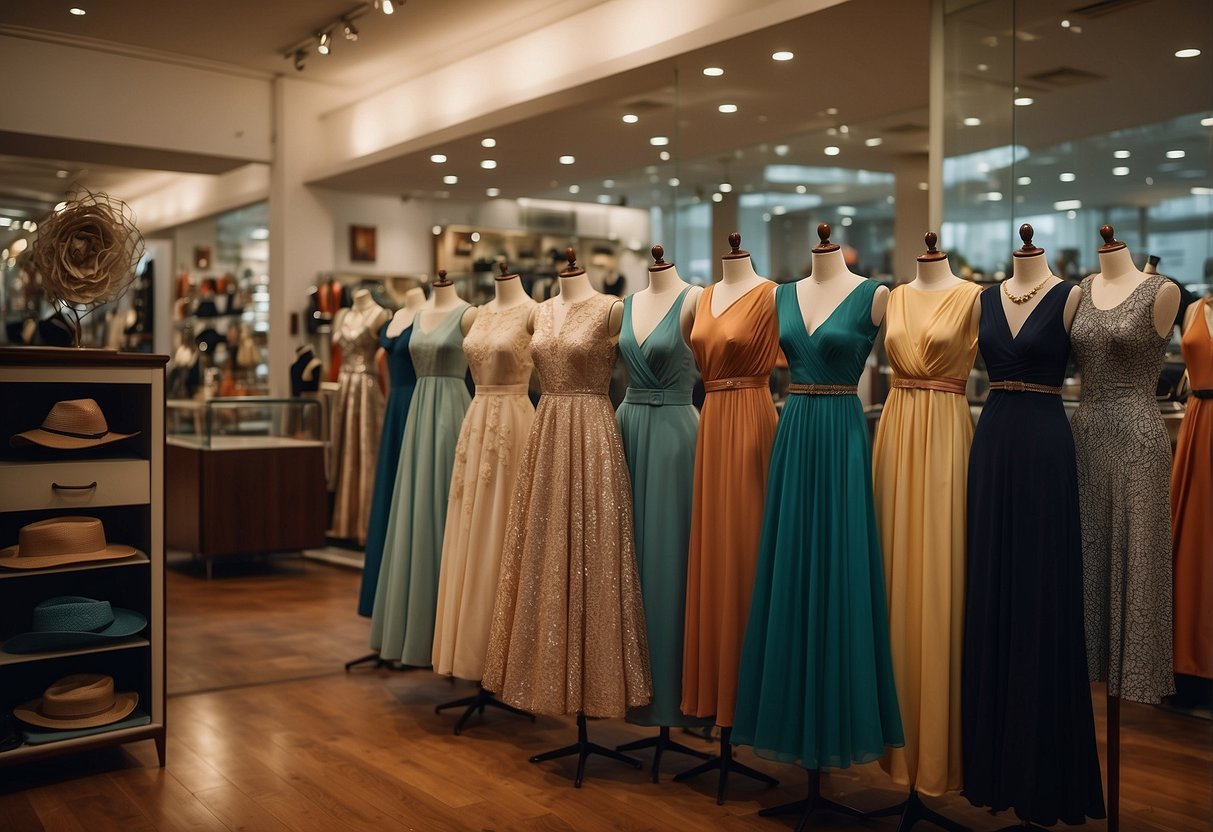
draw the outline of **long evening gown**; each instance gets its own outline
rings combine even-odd
[[[461,322],[467,303],[449,312],[431,331],[424,330],[424,319],[434,316],[433,310],[418,314],[409,346],[418,379],[407,417],[394,488],[372,618],[370,645],[384,658],[412,666],[427,666],[431,663],[442,542],[447,502],[460,427],[471,400],[465,382],[467,363],[462,347]]]
[[[366,618],[372,615],[401,447],[407,416],[417,379],[409,349],[410,340],[413,329],[411,324],[395,337],[388,337],[387,332],[390,322],[385,324],[379,339],[380,347],[385,350],[389,379],[389,392],[383,421],[370,516],[368,527],[358,613]]]
[[[1172,478],[1172,525],[1174,545],[1174,666],[1177,673],[1213,678],[1213,335],[1210,331],[1206,314],[1210,298],[1202,301],[1182,339],[1181,346],[1192,392],[1188,400],[1175,454]]]
[[[475,395],[463,421],[456,452],[446,518],[432,656],[435,673],[476,681],[482,677],[508,515],[524,447],[535,415],[527,392],[532,369],[531,336],[526,326],[533,307],[530,303],[501,311],[483,306],[462,344],[475,382]]]
[[[1073,825],[1105,816],[1086,660],[1083,614],[1082,549],[1074,443],[1061,398],[1050,393],[991,390],[978,423],[970,454],[968,502],[968,568],[962,693],[964,794],[973,804],[999,811],[1012,807],[1019,818],[1048,826],[1060,820]],[[1058,388],[1064,379],[1071,345],[1063,315],[1071,284],[1059,283],[1045,293],[1013,339],[997,286],[982,292],[979,344],[991,381],[1018,381]]]
[[[1082,379],[1080,404],[1071,421],[1077,454],[1083,547],[1087,649],[1090,680],[1108,681],[1108,694],[1144,703],[1156,703],[1174,691],[1172,640],[1172,558],[1170,492],[1171,446],[1154,394],[1169,338],[1158,334],[1153,321],[1154,299],[1167,278],[1154,274],[1146,278],[1121,304],[1104,311],[1091,304],[1092,276],[1083,280],[1083,297],[1071,328],[1072,345]]]
[[[882,558],[874,514],[868,430],[860,401],[855,394],[809,395],[792,393],[783,408],[771,456],[757,571],[742,655],[733,742],[754,747],[755,754],[817,770],[842,768],[879,759],[888,747],[904,743],[890,653]],[[794,284],[779,286],[776,295],[781,344],[795,384],[855,386],[858,382],[878,330],[871,322],[872,299],[879,283],[864,280],[810,335],[806,329]]]
[[[626,299],[619,347],[631,380],[625,398],[617,412],[632,490],[636,550],[644,602],[653,685],[653,703],[628,714],[629,721],[644,725],[677,726],[695,723],[680,711],[687,557],[690,528],[696,436],[699,418],[691,398],[697,372],[692,354],[681,333],[680,318],[688,286],[641,344],[633,328],[633,296]]]
[[[705,394],[696,448],[690,546],[688,558],[686,614],[681,711],[693,717],[714,717],[718,726],[732,726],[736,698],[739,660],[754,580],[768,467],[777,419],[769,389],[769,378],[779,354],[779,334],[771,283],[764,281],[730,304],[719,316],[712,313],[713,285],[702,293],[691,335],[692,350],[704,380]]]
[[[897,383],[951,385],[953,390],[893,386],[883,408],[873,448],[875,502],[883,552],[893,666],[905,735],[905,747],[890,749],[880,763],[896,783],[913,786],[923,794],[937,796],[962,786],[960,688],[963,641],[966,477],[973,424],[964,387],[976,355],[977,334],[972,307],[982,288],[966,282],[940,291],[925,291],[912,286],[896,287],[891,294],[886,315],[885,349]]]
[[[384,401],[376,374],[374,356],[378,346],[378,331],[387,312],[375,305],[374,316],[354,308],[344,312],[333,335],[333,343],[340,347],[343,357],[337,380],[338,388],[331,427],[331,439],[334,449],[335,498],[330,533],[333,537],[351,539],[360,544],[366,543],[375,477],[375,469],[384,415]]]
[[[608,395],[616,348],[607,326],[615,298],[597,294],[570,305],[559,328],[553,315],[558,299],[546,301],[536,309],[532,351],[543,391],[520,466],[510,511],[482,684],[506,703],[534,713],[616,717],[649,702],[652,694],[644,613],[634,547],[630,485],[618,427]]]

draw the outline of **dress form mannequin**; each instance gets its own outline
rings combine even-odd
[[[1099,231],[1105,243],[1098,250],[1101,271],[1093,277],[1091,288],[1091,302],[1098,310],[1109,310],[1124,302],[1148,276],[1136,268],[1125,244],[1114,239],[1114,228],[1104,224]],[[1156,330],[1160,336],[1165,336],[1172,328],[1181,298],[1178,286],[1168,281],[1160,287],[1154,299],[1153,314]]]
[[[714,316],[719,316],[735,302],[748,292],[764,283],[772,283],[768,279],[757,274],[754,269],[751,258],[748,252],[740,249],[741,235],[736,232],[729,235],[730,252],[722,257],[722,279],[717,287],[713,290],[711,311]]]
[[[847,267],[839,245],[830,242],[831,227],[826,222],[818,225],[819,245],[812,249],[812,270],[808,278],[798,281],[796,289],[797,298],[807,332],[812,335],[816,330],[852,292],[867,279],[851,272]],[[874,293],[872,302],[871,319],[874,326],[879,326],[883,321],[889,295],[887,287],[881,286]]]
[[[1062,279],[1051,274],[1043,249],[1033,244],[1034,228],[1025,222],[1020,228],[1020,237],[1025,245],[1013,252],[1012,276],[1003,282],[1000,300],[1012,338],[1016,336],[1036,307],[1044,297]],[[1063,315],[1063,322],[1068,331],[1074,319],[1082,293],[1081,287],[1075,285],[1070,291]],[[1012,300],[1012,295],[1020,301]]]
[[[306,355],[310,355],[310,360],[304,365],[301,375],[301,380],[305,382],[310,382],[316,379],[323,366],[321,361],[315,357],[314,350],[310,344],[304,344],[296,348],[296,358],[301,359]]]
[[[647,288],[634,294],[632,301],[632,325],[638,342],[643,344],[668,312],[679,295],[689,285],[679,274],[674,264],[664,261],[664,248],[655,244],[651,249],[655,262],[648,268],[649,282]],[[688,338],[702,291],[702,287],[693,287],[684,302],[680,314],[680,326],[684,339]]]
[[[935,232],[928,231],[923,237],[928,250],[917,258],[916,277],[907,286],[924,291],[945,291],[968,282],[954,274],[951,270],[946,252],[937,250],[938,236]],[[979,297],[974,300],[971,323],[975,328],[980,320],[981,304]]]
[[[432,331],[432,326],[427,329],[425,312],[433,313],[430,319],[441,319],[452,313],[464,303],[463,299],[457,293],[445,270],[439,270],[437,279],[433,284],[433,294],[431,300],[431,307],[417,314],[417,324],[423,332]],[[475,307],[469,306],[463,313],[460,323],[462,333],[466,335],[475,319],[477,311]]]
[[[535,301],[528,295],[522,285],[520,274],[508,272],[508,263],[502,261],[499,265],[499,273],[494,280],[494,300],[487,304],[496,311],[502,311],[526,304],[535,305]]]
[[[601,293],[594,289],[585,270],[577,265],[575,249],[571,246],[566,249],[567,267],[559,273],[559,295],[553,299],[553,321],[557,332],[559,332],[570,307]],[[624,304],[620,301],[612,305],[608,321],[608,332],[611,338],[617,338],[621,329]],[[534,313],[528,323],[528,329],[534,333]]]
[[[425,306],[427,299],[422,288],[414,287],[406,292],[403,305],[394,315],[389,325],[386,333],[389,338],[397,337],[412,324],[420,310]]]

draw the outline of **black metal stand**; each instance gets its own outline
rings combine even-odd
[[[467,708],[456,722],[454,728],[454,735],[459,736],[468,721],[474,713],[478,712],[483,715],[487,706],[496,708],[506,712],[529,718],[532,723],[536,720],[534,715],[509,705],[499,700],[490,692],[478,686],[476,694],[434,706],[436,714],[448,709],[462,707]]]
[[[382,658],[378,653],[371,653],[367,655],[345,663],[345,671],[348,673],[353,667],[365,664],[371,664],[373,669],[382,669],[395,670],[399,668],[391,662]]]
[[[626,743],[617,747],[616,751],[622,752],[639,750],[651,747],[655,749],[651,772],[653,783],[660,783],[660,766],[663,754],[667,751],[675,752],[700,758],[705,760],[710,759],[710,754],[688,747],[670,739],[670,727],[661,725],[657,736]]]
[[[800,812],[801,816],[795,828],[795,832],[803,832],[807,829],[811,816],[820,812],[831,812],[855,818],[864,819],[870,816],[853,808],[824,797],[821,793],[820,786],[821,773],[817,770],[808,770],[808,793],[805,799],[759,811],[759,815],[767,817]]]
[[[1107,707],[1106,720],[1107,764],[1107,832],[1119,832],[1120,774],[1120,723],[1121,709],[1120,698],[1113,696],[1109,693],[1106,698]]]
[[[641,761],[616,751],[588,741],[585,714],[578,714],[577,720],[578,732],[578,740],[576,744],[536,755],[530,758],[530,763],[539,763],[574,755],[578,757],[574,786],[579,789],[582,784],[586,761],[590,754],[595,754],[626,763],[637,769],[643,769]]]
[[[900,815],[901,819],[898,826],[898,832],[909,832],[920,820],[951,832],[970,832],[969,828],[944,816],[924,804],[915,789],[911,789],[907,799],[896,805],[866,813],[865,818],[876,818]]]
[[[1041,827],[1024,820],[1022,824],[1004,827],[997,832],[1050,832],[1047,828]]]
[[[674,782],[681,782],[710,771],[719,771],[716,802],[718,806],[724,804],[729,774],[734,772],[764,783],[771,787],[778,786],[778,781],[766,774],[736,761],[732,756],[731,727],[725,727],[721,729],[720,746],[720,755],[708,759],[705,763],[675,775]]]

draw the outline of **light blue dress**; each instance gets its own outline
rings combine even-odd
[[[427,333],[423,320],[414,320],[409,350],[418,379],[408,413],[394,487],[372,617],[370,645],[383,658],[411,666],[430,666],[442,545],[448,497],[459,432],[471,400],[465,382],[467,367],[460,322],[468,305],[463,303]],[[431,318],[433,312],[424,312],[418,319]]]

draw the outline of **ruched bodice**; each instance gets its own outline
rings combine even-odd
[[[689,397],[698,374],[693,353],[683,337],[679,323],[684,300],[691,287],[686,287],[679,295],[656,326],[642,342],[637,339],[633,326],[633,296],[625,300],[624,320],[619,342],[620,352],[628,368],[631,389],[668,390],[684,391]]]
[[[874,281],[866,280],[854,288],[830,314],[810,335],[807,330],[797,297],[795,284],[781,285],[776,290],[776,304],[779,322],[780,342],[788,359],[792,383],[800,384],[854,385],[858,383],[879,327],[872,324],[870,313],[874,293],[880,285]]]
[[[711,309],[715,286],[709,286],[702,294],[691,336],[691,345],[696,363],[706,383],[720,379],[769,375],[773,369],[779,350],[774,307],[771,298],[772,284],[763,282],[736,300],[717,316]]]
[[[899,286],[891,292],[886,317],[885,349],[894,375],[899,378],[967,378],[974,362],[977,348],[977,333],[971,323],[974,298],[983,291],[976,284],[964,283],[940,291],[928,291],[909,286]]]

